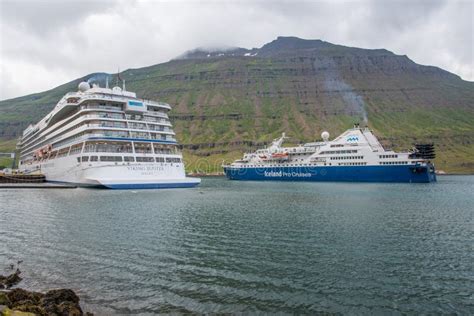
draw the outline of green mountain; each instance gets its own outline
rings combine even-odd
[[[293,37],[279,37],[274,41],[255,49],[231,48],[218,50],[196,49],[168,62],[138,69],[129,69],[120,74],[126,81],[128,90],[135,91],[141,97],[164,101],[174,105],[171,114],[178,140],[183,146],[188,170],[218,171],[223,159],[229,161],[241,155],[244,151],[257,148],[286,131],[292,143],[318,140],[323,130],[328,130],[334,137],[357,122],[367,121],[386,147],[397,149],[410,149],[414,142],[431,141],[436,144],[438,169],[458,173],[474,173],[474,83],[465,81],[453,74],[436,67],[419,65],[408,58],[383,49],[372,50],[341,46],[318,40],[306,40]],[[0,102],[0,139],[4,140],[3,147],[9,147],[27,125],[38,120],[48,113],[66,92],[75,90],[81,80],[93,77],[102,82],[107,74],[91,74],[48,91]]]

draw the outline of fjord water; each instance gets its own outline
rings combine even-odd
[[[256,312],[311,313],[324,312],[350,314],[385,313],[449,313],[474,314],[474,200],[474,176],[442,176],[435,184],[290,183],[272,182],[234,182],[219,178],[206,178],[198,189],[119,191],[90,189],[46,190],[0,190],[0,265],[1,269],[21,258],[25,281],[20,285],[37,291],[63,287],[76,289],[86,309],[101,314],[152,314],[162,312]]]

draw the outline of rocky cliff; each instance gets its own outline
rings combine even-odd
[[[439,168],[452,172],[474,172],[474,83],[465,81],[453,74],[436,67],[418,65],[408,58],[383,49],[372,50],[341,46],[318,40],[305,40],[293,37],[281,37],[259,48],[196,49],[166,63],[138,69],[130,69],[120,74],[127,80],[127,88],[144,97],[168,102],[174,106],[171,113],[178,139],[184,147],[189,170],[203,169],[217,171],[223,159],[233,159],[244,151],[263,144],[283,132],[290,136],[293,143],[317,140],[323,129],[335,136],[357,122],[367,122],[387,147],[409,148],[414,141],[434,141],[437,146],[438,157],[436,162]],[[0,135],[5,139],[16,138],[28,123],[37,121],[49,111],[64,93],[76,88],[79,79],[46,92],[0,102]],[[91,74],[83,78],[97,77],[99,81],[105,78],[104,74]]]

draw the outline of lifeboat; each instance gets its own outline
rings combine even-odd
[[[286,152],[282,153],[276,153],[272,154],[272,158],[280,158],[278,159],[284,158],[288,158],[288,153]]]

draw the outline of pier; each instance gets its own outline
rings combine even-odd
[[[0,183],[0,189],[73,189],[78,187],[75,185],[65,184],[51,183],[45,182],[43,183]]]
[[[44,175],[40,174],[34,174],[30,175],[22,174],[16,174],[14,173],[10,174],[0,173],[0,184],[11,183],[19,184],[22,183],[42,183],[46,182],[46,179]]]
[[[46,179],[44,175],[40,174],[24,175],[26,174],[10,174],[0,173],[0,189],[54,189],[77,188],[77,186],[68,184],[46,182]]]

